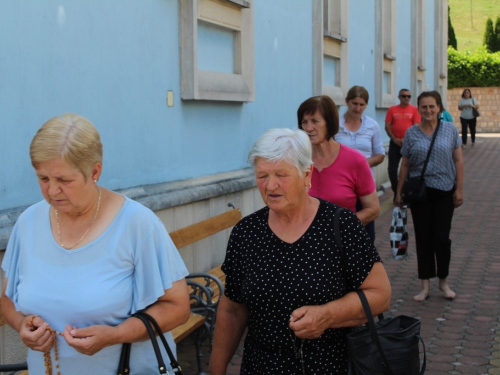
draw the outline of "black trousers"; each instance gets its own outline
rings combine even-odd
[[[477,122],[477,118],[472,119],[468,119],[460,118],[461,123],[462,127],[462,144],[465,145],[467,144],[467,132],[468,128],[470,129],[471,139],[472,143],[475,143],[476,127]]]
[[[399,146],[391,140],[390,143],[388,153],[388,174],[393,192],[395,194],[397,190],[398,180],[398,172],[399,164],[402,158],[401,151],[402,146]]]
[[[412,215],[417,249],[418,275],[419,279],[428,279],[436,277],[443,279],[447,277],[449,273],[449,267],[451,256],[451,241],[449,237],[454,209],[453,196],[454,190],[448,191],[443,191],[431,188],[427,188],[427,201],[411,204],[410,210]]]

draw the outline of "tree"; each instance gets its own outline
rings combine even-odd
[[[494,29],[495,37],[495,41],[494,50],[492,50],[492,52],[496,52],[500,51],[500,16],[497,16],[497,18],[495,24],[495,31]]]
[[[450,13],[450,8],[448,5],[448,46],[450,46],[457,50],[457,40],[455,34],[454,29],[451,22]],[[499,30],[500,32],[500,27]]]
[[[496,37],[493,26],[493,22],[491,18],[488,18],[486,22],[486,27],[484,35],[484,40],[483,44],[484,44],[488,52],[494,52],[495,45],[496,41],[495,42]]]

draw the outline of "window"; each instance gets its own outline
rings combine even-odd
[[[396,64],[396,0],[377,0],[376,5],[376,40],[375,63],[375,74],[376,106],[379,108],[387,108],[393,105],[397,101],[396,76],[397,71]]]
[[[338,104],[342,104],[347,93],[348,87],[348,0],[315,0],[313,3],[313,51],[314,55],[313,90],[315,95],[325,94],[329,96]]]
[[[425,91],[426,84],[425,77],[426,66],[425,61],[425,41],[426,37],[425,26],[425,0],[412,0],[412,68],[412,72],[414,72],[412,82],[412,89],[416,94],[417,97],[422,91]]]
[[[183,100],[211,100],[247,102],[255,100],[255,88],[253,22],[253,0],[179,0],[180,14],[180,36],[181,96]]]

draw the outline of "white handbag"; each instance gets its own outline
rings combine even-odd
[[[393,211],[391,226],[390,231],[390,237],[391,247],[393,259],[398,260],[404,259],[407,257],[408,243],[407,213],[407,208],[405,207],[403,208],[395,207]]]

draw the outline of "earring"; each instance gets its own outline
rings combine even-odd
[[[92,180],[95,182],[93,183],[97,183],[97,179]]]

